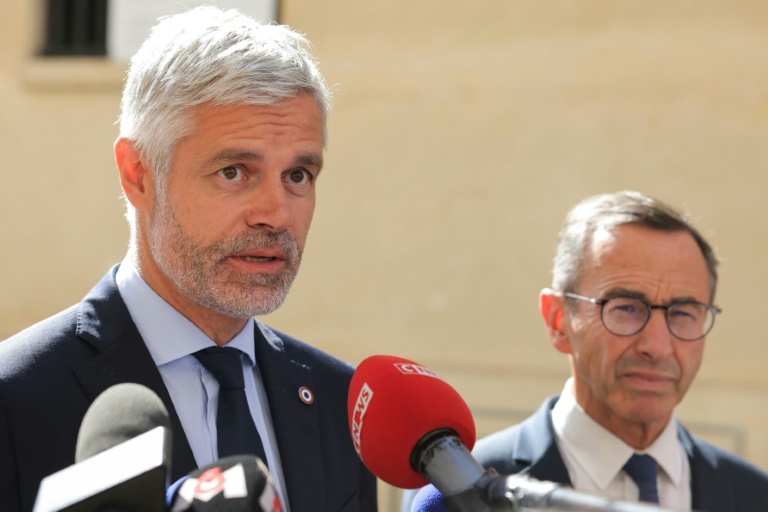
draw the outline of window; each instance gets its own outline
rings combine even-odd
[[[103,56],[107,54],[106,41],[107,11],[108,0],[46,0],[46,32],[45,43],[42,54],[46,56]]]
[[[107,56],[116,61],[127,61],[138,48],[160,16],[177,13],[198,5],[214,3],[222,8],[236,8],[245,14],[266,22],[278,20],[280,0],[219,0],[215,2],[208,0],[44,0],[45,10],[45,35],[42,52],[42,56]]]

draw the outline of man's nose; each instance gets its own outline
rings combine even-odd
[[[639,334],[636,346],[637,351],[646,355],[654,360],[662,359],[672,353],[673,347],[674,337],[669,330],[666,317],[666,310],[660,309],[652,309],[646,326]]]
[[[275,232],[285,231],[291,226],[293,221],[289,201],[289,194],[280,178],[270,178],[260,182],[249,195],[249,203],[246,215],[246,222],[250,227],[263,229]]]

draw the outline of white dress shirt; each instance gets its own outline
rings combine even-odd
[[[219,383],[200,363],[192,354],[202,349],[217,346],[206,334],[158,295],[139,275],[128,255],[121,264],[116,275],[118,289],[165,383],[198,466],[210,464],[218,458],[216,416],[218,401]],[[257,429],[264,445],[268,465],[285,508],[289,512],[286,497],[284,479],[266,394],[255,357],[254,322],[260,329],[262,325],[255,321],[246,323],[245,327],[225,346],[240,349],[243,366],[246,397]]]
[[[551,412],[556,442],[575,490],[600,495],[613,500],[638,501],[639,491],[634,481],[621,469],[635,450],[589,417],[576,401],[572,390],[573,378],[567,381],[559,399]],[[677,421],[674,414],[660,436],[645,450],[636,452],[651,455],[657,462],[659,469],[657,478],[660,506],[676,510],[691,511],[690,464],[684,449],[677,436]]]

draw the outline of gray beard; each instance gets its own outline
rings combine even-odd
[[[186,297],[209,310],[231,318],[244,318],[271,313],[282,305],[300,266],[302,251],[297,242],[285,231],[276,233],[266,231],[252,230],[236,236],[223,237],[208,245],[199,245],[186,233],[167,202],[158,197],[152,228],[148,230],[148,244],[151,253],[161,271],[173,282]],[[271,247],[280,247],[286,256],[286,266],[277,274],[245,274],[236,271],[225,262],[229,256],[243,251]]]

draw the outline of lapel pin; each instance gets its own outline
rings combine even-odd
[[[312,392],[309,388],[304,386],[300,387],[298,392],[300,397],[301,401],[308,405],[312,404],[314,400],[314,396]]]

